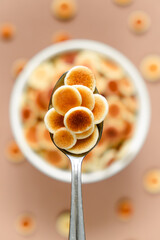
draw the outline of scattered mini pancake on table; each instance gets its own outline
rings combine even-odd
[[[5,151],[5,155],[8,161],[12,162],[13,163],[20,163],[24,161],[25,159],[25,158],[16,142],[13,140],[9,142],[6,147]]]
[[[149,28],[151,24],[151,20],[148,14],[142,11],[135,11],[131,13],[129,17],[128,24],[131,31],[137,34],[141,34],[146,32]]]
[[[143,178],[143,184],[146,191],[152,194],[160,193],[160,170],[158,169],[151,169],[151,170],[146,172]]]
[[[15,26],[11,23],[3,23],[0,27],[0,37],[4,40],[10,40],[14,37],[16,30]]]
[[[74,17],[77,11],[77,9],[76,0],[54,0],[52,1],[51,10],[54,16],[60,20],[68,20]]]
[[[19,215],[16,220],[15,225],[15,226],[17,233],[18,233],[23,236],[29,236],[34,233],[34,232],[36,228],[36,223],[35,219],[33,215],[29,213],[24,213],[20,215]]]
[[[128,198],[121,198],[117,203],[116,208],[117,216],[120,220],[125,221],[131,220],[130,219],[133,215],[133,205],[132,201]]]
[[[132,3],[133,0],[113,0],[116,4],[122,6],[126,6]]]
[[[56,221],[56,227],[57,231],[60,235],[64,237],[68,237],[69,233],[70,219],[70,211],[68,210],[64,210],[66,211],[61,212],[57,218]]]
[[[160,56],[158,55],[149,55],[147,56],[141,61],[140,68],[142,74],[145,79],[151,82],[155,82],[160,80]]]

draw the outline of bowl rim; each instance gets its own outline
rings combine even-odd
[[[146,87],[144,81],[136,68],[126,57],[117,50],[103,43],[97,42],[92,40],[80,39],[76,40],[71,40],[55,44],[46,48],[38,53],[30,60],[25,68],[22,72],[18,77],[15,83],[11,94],[9,110],[11,128],[14,136],[21,150],[29,162],[42,172],[48,176],[61,181],[66,182],[71,182],[71,172],[59,169],[53,166],[46,162],[32,150],[27,143],[24,137],[22,130],[20,118],[20,99],[28,78],[31,72],[42,62],[58,54],[70,51],[79,50],[90,50],[101,54],[107,57],[112,59],[118,63],[124,68],[127,73],[131,78],[135,85],[140,104],[140,110],[138,116],[137,125],[135,133],[133,137],[130,142],[129,149],[127,155],[122,159],[113,163],[111,166],[103,170],[98,171],[90,173],[82,173],[82,183],[90,183],[100,181],[108,178],[114,175],[126,167],[136,156],[140,150],[146,138],[149,129],[151,112],[150,102],[148,92]]]

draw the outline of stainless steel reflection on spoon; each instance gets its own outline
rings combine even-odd
[[[61,151],[70,159],[72,170],[71,181],[72,181],[71,202],[71,210],[70,225],[69,240],[85,240],[85,231],[84,227],[83,208],[82,201],[81,180],[81,168],[82,162],[85,156],[97,145],[101,138],[102,134],[103,126],[103,122],[97,125],[99,132],[99,137],[94,147],[89,151],[79,155],[72,154],[65,150],[58,148]],[[54,88],[51,96],[49,105],[49,109],[53,107],[52,104],[52,96],[57,88],[58,88],[63,85],[64,85],[64,80],[66,73],[64,73],[57,82]],[[55,145],[53,138],[53,134],[50,134],[53,142]],[[94,93],[98,93],[98,92],[96,88]]]

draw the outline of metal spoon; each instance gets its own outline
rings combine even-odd
[[[81,168],[82,162],[85,156],[97,145],[101,138],[103,127],[103,122],[97,125],[99,132],[99,137],[96,144],[95,145],[91,150],[85,153],[79,155],[70,153],[67,151],[59,148],[55,145],[59,150],[63,152],[70,160],[72,169],[71,182],[72,180],[71,200],[71,208],[70,225],[69,240],[85,240],[85,231],[84,227],[83,208],[82,201],[81,180]],[[58,88],[63,85],[64,85],[64,79],[67,72],[60,77],[55,86],[51,95],[49,106],[49,109],[53,107],[52,104],[52,96],[57,88]],[[53,142],[55,144],[53,138],[53,134],[50,134]],[[97,89],[96,88],[94,93],[98,93]]]

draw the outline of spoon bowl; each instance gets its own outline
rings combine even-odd
[[[84,228],[83,209],[82,201],[81,180],[81,168],[82,162],[86,155],[97,145],[101,138],[103,129],[103,122],[99,123],[101,124],[97,124],[99,135],[98,139],[95,145],[88,151],[84,153],[80,154],[75,154],[71,153],[66,150],[60,148],[56,145],[54,141],[53,135],[51,132],[50,134],[52,141],[58,149],[62,152],[70,159],[72,171],[71,178],[72,183],[71,202],[71,210],[70,225],[69,240],[85,240],[85,232]],[[64,84],[64,79],[67,73],[66,71],[59,79],[56,84],[52,92],[49,104],[49,109],[53,108],[52,103],[52,97],[55,91]],[[98,93],[98,91],[96,87],[94,93]]]

